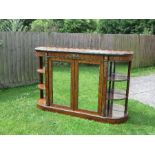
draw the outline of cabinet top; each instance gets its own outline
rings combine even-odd
[[[74,48],[70,48],[54,47],[36,47],[35,49],[36,53],[37,51],[40,52],[58,52],[73,53],[88,54],[102,55],[117,56],[133,55],[133,51],[125,51],[109,50],[104,50],[90,49]]]

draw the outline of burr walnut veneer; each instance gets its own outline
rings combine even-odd
[[[61,113],[83,118],[84,118],[101,122],[116,123],[120,123],[125,122],[128,118],[128,100],[129,88],[130,76],[131,64],[133,52],[129,51],[121,51],[105,50],[83,49],[66,48],[50,47],[35,47],[35,53],[39,60],[39,67],[36,71],[39,73],[39,77],[40,83],[37,85],[40,90],[40,98],[38,101],[37,107],[43,110]],[[90,65],[97,65],[99,69],[98,86],[98,91],[97,89],[98,97],[97,110],[95,111],[83,109],[79,108],[78,104],[79,86],[79,64]],[[64,62],[70,64],[70,101],[69,106],[55,104],[53,98],[53,70],[54,62],[60,62],[57,66],[61,65],[61,62]],[[122,64],[127,66],[126,74],[117,73],[117,64]],[[121,82],[126,82],[126,87],[124,91],[115,89],[116,84]]]

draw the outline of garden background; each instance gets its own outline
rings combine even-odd
[[[107,20],[103,19],[99,20],[60,20],[62,19],[56,20],[16,20],[12,19],[8,20],[2,19],[4,20],[0,20],[0,79],[0,128],[0,134],[103,134],[155,134],[155,108],[143,104],[135,100],[129,100],[129,119],[125,124],[115,125],[100,123],[81,119],[54,113],[49,113],[36,109],[36,100],[38,99],[39,93],[36,87],[36,83],[38,82],[38,77],[36,71],[38,62],[34,54],[34,48],[37,46],[58,46],[65,47],[86,48],[118,50],[131,50],[135,52],[134,56],[132,73],[131,75],[137,76],[149,74],[153,74],[155,69],[155,47],[154,43],[155,39],[155,20],[138,20],[140,19],[128,20],[119,19],[117,20]],[[90,70],[85,72],[83,77],[87,76],[88,78],[94,71]],[[93,88],[96,84],[94,79],[90,79],[88,82]],[[63,68],[62,71],[64,76],[57,75],[57,78],[65,77],[65,71]],[[86,92],[91,97],[91,93]],[[63,86],[63,79],[61,79],[62,83]],[[123,85],[118,86],[123,88]],[[23,87],[16,87],[17,86],[25,86]],[[9,87],[15,87],[10,89]]]

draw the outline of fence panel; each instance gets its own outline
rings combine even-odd
[[[132,34],[128,35],[120,34],[97,34],[63,33],[57,33],[35,32],[0,32],[0,88],[17,86],[30,84],[38,81],[38,76],[36,72],[38,61],[34,55],[34,48],[38,46],[52,46],[61,47],[84,48],[98,49],[121,50],[130,50],[135,52],[133,62],[133,67],[151,66],[155,64],[155,35],[140,35]]]

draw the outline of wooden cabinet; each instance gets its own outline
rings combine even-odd
[[[101,50],[81,49],[64,48],[46,47],[39,47],[35,49],[36,51],[36,55],[39,59],[39,67],[37,71],[39,74],[40,83],[37,85],[40,90],[40,98],[37,103],[38,108],[49,111],[67,114],[83,118],[85,118],[102,122],[116,123],[120,123],[126,121],[128,117],[127,109],[129,88],[130,72],[131,68],[132,52],[120,51],[105,51]],[[83,66],[91,68],[95,70],[93,75],[91,74],[81,79],[86,80],[81,83],[80,75],[86,75],[80,71]],[[121,63],[127,63],[127,74],[125,75],[116,72],[117,64]],[[94,89],[92,95],[85,98],[85,99],[80,97],[80,94],[86,93],[81,91],[81,87],[85,87],[86,89]],[[126,89],[123,91],[119,91],[115,89],[115,83],[121,82],[123,81],[127,82]],[[96,86],[93,88],[91,87],[91,83],[86,83],[92,75],[96,81]],[[93,103],[94,109],[89,108],[85,108],[85,104],[91,105],[91,100]],[[124,104],[115,104],[114,101],[117,100],[124,100]],[[86,98],[90,98],[90,103],[86,103],[88,102]],[[97,96],[96,100],[93,99]],[[61,79],[62,75],[64,77]],[[84,95],[87,96],[87,94]]]

